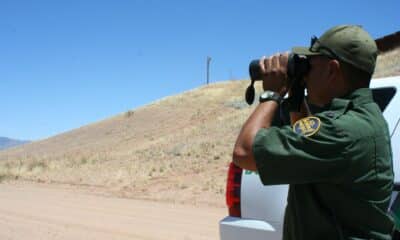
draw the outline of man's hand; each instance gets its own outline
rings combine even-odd
[[[238,166],[245,169],[253,170],[253,171],[257,170],[255,159],[252,148],[256,134],[262,128],[268,128],[271,126],[274,116],[278,109],[279,105],[276,101],[268,101],[259,104],[243,126],[236,141],[233,153],[233,162]],[[288,87],[287,78],[287,71],[288,53],[283,53],[285,54],[275,55],[265,59],[265,57],[260,60],[260,69],[263,76],[263,86],[264,90],[270,90],[278,93],[283,97],[287,92]]]
[[[289,53],[284,53],[282,54],[278,54],[271,56],[268,58],[264,57],[260,59],[260,66],[261,72],[263,76],[263,89],[273,91],[279,93],[282,97],[287,94],[288,88],[287,66]]]

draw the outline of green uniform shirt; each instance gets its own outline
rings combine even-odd
[[[283,240],[373,239],[390,239],[390,235],[393,228],[393,220],[387,213],[393,185],[392,155],[389,134],[387,124],[378,106],[373,100],[371,89],[363,88],[355,91],[345,98],[335,98],[331,103],[328,109],[315,115],[312,128],[298,125],[294,128],[290,126],[274,127],[259,130],[254,141],[253,150],[257,167],[261,180],[265,185],[280,184],[290,184],[284,221]]]

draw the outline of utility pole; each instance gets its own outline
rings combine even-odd
[[[210,67],[211,57],[209,56],[207,56],[207,71],[206,69],[207,73],[207,86],[209,83],[210,71]]]

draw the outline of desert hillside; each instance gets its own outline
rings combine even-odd
[[[212,204],[213,205],[224,205],[224,198],[226,171],[235,138],[243,122],[251,110],[243,100],[244,91],[249,81],[229,81],[210,85],[160,100],[138,109],[132,110],[111,118],[47,139],[4,151],[0,151],[0,178],[5,179],[19,179],[53,183],[63,183],[96,186],[118,195],[139,198],[161,199],[171,201]]]
[[[389,76],[395,76],[400,75],[400,47],[398,47],[390,51],[386,52],[385,52],[379,55],[378,56],[375,72],[373,77],[375,78],[379,78]]]
[[[243,123],[252,110],[244,101],[244,91],[249,83],[248,79],[240,81],[228,81],[201,87],[178,95],[165,98],[153,103],[89,125],[40,141],[30,143],[16,148],[0,151],[0,181],[8,181],[21,180],[95,187],[105,193],[125,197],[197,204],[223,206],[227,166],[230,161],[234,141]],[[400,66],[399,62],[400,48],[379,56],[375,77],[382,77],[400,74]]]

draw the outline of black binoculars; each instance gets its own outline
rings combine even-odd
[[[304,86],[301,82],[302,78],[308,73],[310,69],[310,65],[309,58],[304,55],[300,55],[291,53],[288,58],[287,71],[288,78],[291,85],[292,99],[291,99],[293,103],[298,104],[299,108],[304,96]],[[254,81],[261,81],[263,78],[259,64],[259,60],[252,60],[249,66],[249,72],[251,80],[251,84],[246,90],[245,97],[246,101],[250,106],[254,101],[255,94]]]

